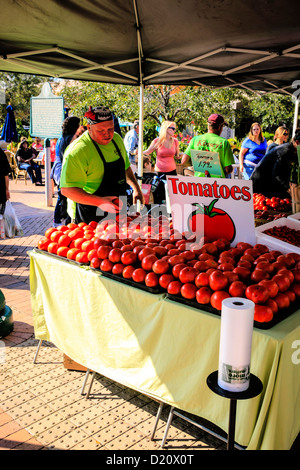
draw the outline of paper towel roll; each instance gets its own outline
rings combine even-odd
[[[249,386],[252,339],[254,316],[254,303],[246,298],[231,297],[223,300],[221,312],[221,324],[220,341],[219,358],[218,385],[225,390],[239,392],[247,390]]]

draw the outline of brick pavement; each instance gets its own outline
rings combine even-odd
[[[54,345],[44,342],[39,354],[37,364],[32,364],[38,342],[34,337],[29,288],[29,258],[27,252],[36,245],[39,238],[52,223],[54,207],[46,207],[44,188],[33,186],[28,179],[26,185],[20,179],[17,183],[10,181],[11,200],[24,230],[24,236],[0,241],[0,287],[5,296],[7,305],[13,310],[14,326],[13,332],[1,340],[5,343],[5,361],[0,366],[0,450],[49,450],[53,449],[74,450],[161,450],[160,446],[170,407],[164,407],[156,432],[154,441],[150,440],[158,405],[155,401],[143,395],[97,374],[90,398],[86,399],[80,393],[85,373],[66,369],[63,364],[63,355]],[[165,450],[177,450],[224,449],[226,444],[175,416],[174,417]]]

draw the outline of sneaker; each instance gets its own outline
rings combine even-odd
[[[60,223],[53,222],[53,227],[56,228],[61,225],[62,225],[60,221]]]

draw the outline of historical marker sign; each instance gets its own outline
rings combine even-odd
[[[54,95],[51,90],[49,83],[45,83],[42,88],[41,94],[36,97],[31,97],[30,127],[30,135],[34,137],[49,138],[59,138],[61,134],[62,123],[64,119],[64,101],[63,97]]]

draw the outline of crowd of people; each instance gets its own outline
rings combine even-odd
[[[109,212],[114,213],[120,210],[119,196],[127,195],[130,186],[133,205],[139,200],[143,204],[144,199],[136,171],[139,140],[139,120],[134,121],[132,128],[123,138],[115,129],[114,115],[109,108],[100,106],[94,108],[90,106],[85,115],[87,126],[80,125],[81,119],[75,116],[68,117],[63,121],[61,138],[51,140],[51,178],[57,187],[57,201],[54,213],[54,227],[71,221],[88,223],[92,220],[99,221]],[[242,142],[239,157],[239,167],[244,179],[252,181],[254,193],[261,193],[267,196],[289,197],[289,185],[292,165],[298,162],[297,148],[300,144],[300,127],[290,139],[289,131],[285,126],[281,126],[276,130],[273,141],[266,142],[260,123],[254,122],[251,126],[248,136]],[[184,153],[180,153],[179,142],[175,135],[177,127],[175,122],[166,120],[161,124],[159,134],[142,153],[144,161],[143,170],[147,175],[152,174],[161,179],[165,179],[170,175],[176,175],[176,163],[192,164],[192,151],[210,151],[218,154],[222,177],[229,177],[232,172],[235,161],[229,141],[220,135],[227,124],[222,115],[214,113],[208,117],[206,133],[193,137]],[[16,157],[19,168],[25,169],[35,185],[42,185],[41,167],[35,160],[38,153],[44,149],[40,138],[36,138],[30,147],[26,138],[22,138],[18,146]],[[9,198],[9,177],[10,169],[5,155],[1,150],[0,157],[1,182],[0,193],[0,214],[4,213],[5,203]],[[201,177],[208,176],[205,172],[195,171],[194,176]],[[152,172],[151,154],[155,154],[155,164]]]

